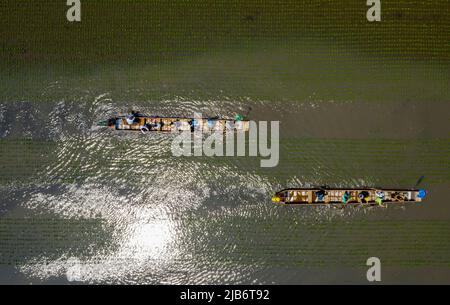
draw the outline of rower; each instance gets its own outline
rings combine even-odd
[[[324,201],[326,193],[323,189],[320,190],[315,192],[315,193],[317,200],[317,201],[321,202]]]
[[[199,128],[199,123],[197,119],[196,121],[195,117],[193,120],[192,118],[189,122],[190,128],[192,133],[193,132],[195,132],[193,131]]]
[[[115,121],[115,128],[118,129],[119,129],[122,122],[122,119],[121,118],[117,118]]]
[[[360,198],[361,203],[368,203],[369,201],[369,196],[370,196],[369,192],[365,191],[361,191],[358,195],[359,200]]]
[[[131,115],[127,115],[126,118],[126,122],[130,125],[132,125],[134,123],[135,119],[135,118],[134,114],[129,114]]]
[[[116,118],[111,118],[107,120],[106,126],[111,127],[115,126],[116,120]],[[99,122],[99,124],[100,126],[100,123],[104,123],[103,122]],[[103,124],[102,126],[104,126]]]
[[[216,123],[216,120],[212,119],[213,118],[208,118],[207,122],[208,126],[209,129],[213,129]]]
[[[151,130],[159,130],[161,128],[161,124],[156,122],[152,123],[147,123],[146,126]]]
[[[385,198],[385,195],[383,191],[377,191],[375,192],[376,196],[375,202],[379,205],[382,206],[382,204]]]
[[[426,190],[422,189],[421,188],[418,192],[417,197],[421,199],[425,198],[426,194],[427,194]]]
[[[178,119],[177,118],[175,122],[173,122],[174,127],[175,125],[175,130],[177,130],[177,131],[181,128],[182,124],[180,120]]]
[[[342,203],[346,204],[350,199],[351,195],[350,197],[350,193],[349,191],[345,191],[342,197]]]

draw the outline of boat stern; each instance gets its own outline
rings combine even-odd
[[[281,201],[281,197],[277,196],[279,195],[273,195],[271,199],[273,203],[280,203]]]

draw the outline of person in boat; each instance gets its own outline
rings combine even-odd
[[[191,128],[191,132],[194,132],[196,130],[200,130],[201,128],[200,122],[198,120],[194,118],[195,119],[191,119],[189,122]]]
[[[108,118],[107,125],[109,127],[110,127],[114,126],[116,122],[116,118],[110,118],[109,120]]]
[[[209,129],[213,129],[215,127],[217,120],[213,118],[208,118],[207,122],[208,126]]]
[[[149,129],[150,130],[159,130],[161,127],[161,123],[159,123],[155,121],[156,122],[148,123],[146,125]]]
[[[361,203],[368,203],[370,198],[370,195],[368,191],[362,191],[358,194],[358,198],[359,198]]]
[[[126,120],[129,125],[131,125],[135,123],[136,122],[136,118],[140,116],[140,113],[136,111],[132,110],[129,115],[126,116]]]
[[[243,117],[239,114],[236,115],[234,120],[237,122],[244,120],[243,119]]]
[[[175,119],[177,120],[173,122],[170,124],[175,126],[175,130],[177,130],[177,131],[181,128],[182,124],[179,119]]]
[[[345,191],[343,195],[342,196],[342,202],[343,204],[347,204],[351,197],[351,195],[349,191]]]
[[[132,114],[134,113],[130,114],[126,116],[126,120],[127,124],[131,125],[134,124],[135,120],[135,118],[136,118],[134,114]]]
[[[118,129],[119,129],[121,122],[122,124],[122,119],[121,118],[117,118],[115,122],[115,128]]]
[[[385,198],[385,195],[383,191],[377,191],[375,192],[376,196],[375,201],[379,206],[383,206],[383,202]]]
[[[325,190],[321,189],[322,190],[319,190],[315,192],[316,198],[318,202],[323,202],[325,200],[325,196],[326,194]]]
[[[418,192],[417,197],[421,199],[425,198],[426,194],[427,194],[426,190],[422,189],[421,188]]]

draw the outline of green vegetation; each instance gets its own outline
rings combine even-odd
[[[0,184],[8,183],[12,182],[16,185],[29,182],[36,178],[36,174],[52,161],[54,156],[52,153],[56,147],[55,142],[49,141],[43,141],[28,139],[7,138],[9,139],[0,139]]]
[[[190,245],[189,251],[193,251],[197,257],[202,257],[205,263],[218,261],[227,262],[231,265],[242,264],[247,265],[252,264],[270,267],[364,267],[367,259],[375,253],[382,259],[384,266],[410,267],[433,266],[450,267],[447,254],[450,249],[450,241],[447,232],[450,228],[450,222],[446,220],[354,220],[350,222],[338,221],[314,221],[297,218],[299,213],[292,211],[283,216],[283,222],[268,216],[255,218],[235,215],[230,215],[214,218],[197,218],[192,222],[187,221],[187,231],[194,236],[202,236],[202,242],[196,243],[194,247]]]
[[[91,257],[95,253],[113,247],[112,241],[108,231],[109,229],[101,219],[65,219],[38,217],[35,215],[31,218],[0,217],[0,243],[2,246],[2,251],[0,251],[0,264],[5,265],[19,265],[30,260],[44,258],[49,261],[57,259],[62,255],[69,257],[72,255],[80,259]]]
[[[178,1],[112,0],[82,1],[82,22],[70,24],[65,18],[67,7],[64,1],[21,1],[7,0],[2,2],[3,9],[0,23],[3,39],[0,57],[31,61],[86,60],[92,62],[121,60],[159,62],[163,59],[172,60],[176,58],[182,59],[204,53],[212,53],[224,48],[231,50],[251,47],[255,41],[270,47],[282,42],[289,43],[306,38],[325,40],[347,48],[352,51],[395,57],[402,56],[405,60],[418,59],[450,59],[450,13],[447,0],[413,0],[383,1],[382,6],[382,23],[368,23],[365,16],[368,8],[364,1],[337,1],[329,0],[307,1],[240,1],[236,0]]]

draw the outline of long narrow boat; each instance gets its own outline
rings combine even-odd
[[[99,122],[97,126],[106,126],[114,130],[133,131],[140,131],[144,133],[150,131],[170,132],[181,131],[201,131],[205,132],[224,131],[249,131],[249,121],[240,118],[234,119],[204,118],[199,119],[186,117],[168,117],[150,116],[137,114],[135,115],[121,116],[113,117],[107,120]]]
[[[422,189],[392,189],[370,188],[311,188],[291,188],[284,189],[276,193],[272,198],[273,203],[308,205],[341,205],[346,204],[355,205],[382,205],[385,203],[421,202],[426,195],[426,191]]]

